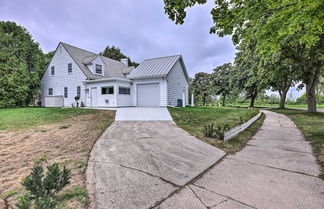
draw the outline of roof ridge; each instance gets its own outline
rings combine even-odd
[[[90,53],[94,55],[100,55],[93,52],[91,52],[87,50],[74,46],[73,45],[62,42],[59,43],[75,48],[86,52]]]
[[[106,59],[113,60],[111,61],[121,62],[122,64],[122,62],[108,57],[98,54],[98,56],[100,56]]]
[[[62,42],[59,43],[61,43],[68,46],[81,50],[92,54],[91,56],[87,56],[87,58],[94,56],[97,56],[95,57],[99,56],[104,58],[107,59],[118,62],[120,62],[120,61],[112,59],[108,57],[104,56],[99,53],[100,54],[97,54],[93,52],[91,52],[87,50],[74,46],[73,45]]]
[[[144,61],[158,59],[164,58],[175,57],[179,56],[180,57],[183,55],[179,54],[177,55],[172,55],[159,57],[146,59]]]

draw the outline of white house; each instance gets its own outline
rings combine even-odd
[[[75,97],[78,96],[83,104],[88,107],[115,107],[138,106],[146,107],[173,106],[179,104],[188,105],[188,91],[189,79],[182,56],[178,55],[149,59],[144,60],[137,68],[129,67],[127,58],[120,61],[115,60],[63,43],[59,43],[54,55],[47,67],[41,81],[41,95],[42,106],[52,107],[57,106],[71,107],[75,102]]]

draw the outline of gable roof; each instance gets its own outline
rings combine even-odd
[[[122,71],[124,70],[122,69],[128,68],[124,63],[105,57],[74,46],[64,43],[61,42],[62,45],[80,68],[85,75],[86,75],[87,79],[96,79],[108,77],[114,77],[125,78],[125,76]],[[98,56],[100,57],[107,67],[103,69],[105,69],[104,76],[95,74],[92,73],[87,66],[87,64],[91,64],[92,61]]]
[[[168,56],[156,58],[148,59],[144,60],[140,65],[127,76],[127,78],[132,79],[148,78],[163,77],[167,75],[173,67],[178,60],[180,60],[182,66],[186,77],[189,84],[189,78],[181,55],[175,55],[173,56]]]
[[[106,66],[108,66],[109,70],[106,67],[105,70],[105,77],[111,77],[126,78],[126,77],[123,72],[124,71],[126,71],[132,68],[133,67],[128,67],[123,63],[106,57],[99,55],[101,59],[102,59]]]

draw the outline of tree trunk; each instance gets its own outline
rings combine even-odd
[[[289,88],[291,84],[290,82],[288,87],[287,85],[286,88],[281,91],[279,91],[280,98],[279,107],[281,109],[285,109],[285,104],[286,98]]]
[[[308,112],[314,112],[318,111],[316,109],[316,99],[315,86],[310,84],[306,84],[306,93],[307,99],[306,99],[308,107]]]
[[[307,99],[306,99],[308,107],[308,112],[317,112],[316,105],[316,87],[318,83],[319,79],[320,71],[319,67],[315,72],[313,78],[313,79],[309,80],[311,81],[306,83],[306,93]]]
[[[252,92],[251,97],[250,103],[249,107],[254,107],[254,103],[258,93],[257,90],[257,89],[253,91],[255,92]]]
[[[251,98],[249,107],[254,107],[255,97],[256,96],[252,96]]]
[[[226,95],[223,95],[222,105],[224,108],[225,104],[225,101]]]
[[[206,94],[204,92],[203,97],[203,106],[205,106],[206,102]]]
[[[285,105],[286,97],[287,92],[283,93],[280,97],[279,108],[281,109],[285,109]]]

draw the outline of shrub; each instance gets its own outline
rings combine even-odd
[[[213,137],[215,129],[214,128],[214,123],[212,123],[207,125],[202,129],[204,130],[202,130],[205,137]]]
[[[62,170],[59,167],[57,163],[55,163],[47,167],[47,171],[44,176],[44,171],[43,166],[37,165],[33,168],[30,174],[23,180],[22,184],[27,191],[25,195],[18,197],[18,202],[16,205],[18,209],[29,209],[33,204],[35,209],[49,209],[56,208],[58,204],[58,194],[64,187],[70,183],[71,173],[70,169],[68,169],[64,166]]]
[[[217,126],[217,127],[214,131],[216,136],[218,139],[223,141],[224,140],[225,132],[230,129],[230,126],[227,124],[223,125],[225,126]]]

